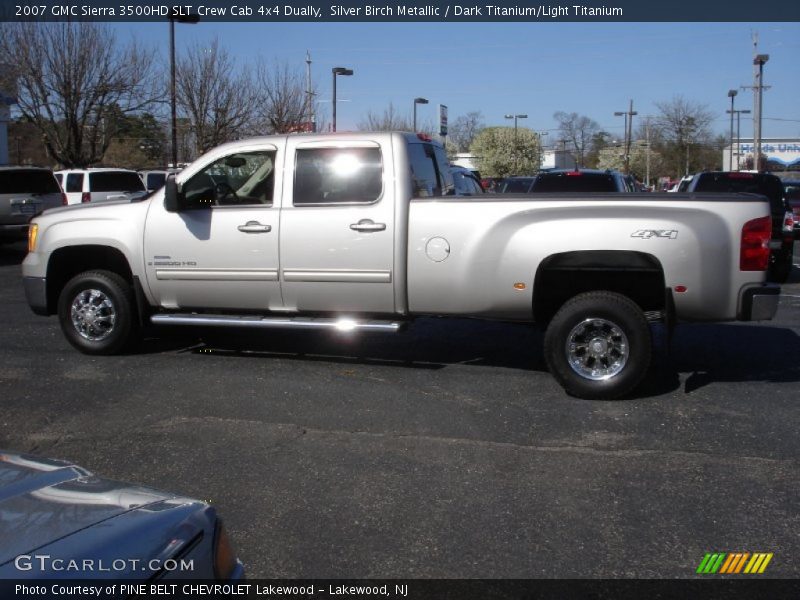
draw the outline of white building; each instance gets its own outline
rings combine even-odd
[[[800,138],[763,138],[761,147],[762,153],[767,162],[767,170],[774,172],[778,171],[800,171]],[[754,143],[753,139],[742,139],[734,141],[733,147],[729,146],[723,150],[723,170],[745,170],[754,168],[753,161]]]

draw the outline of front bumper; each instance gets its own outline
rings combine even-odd
[[[49,315],[47,297],[46,277],[23,277],[23,285],[27,301],[32,310],[35,314],[45,316]]]
[[[741,303],[740,320],[748,321],[771,320],[775,315],[777,311],[781,289],[779,285],[768,283],[760,286],[749,288],[743,291]]]

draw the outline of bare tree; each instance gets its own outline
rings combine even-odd
[[[450,145],[454,147],[454,152],[468,152],[473,141],[477,135],[485,126],[482,113],[479,111],[473,111],[464,115],[458,116],[448,128],[448,138]]]
[[[190,121],[190,129],[194,135],[197,153],[202,153],[224,142],[236,139],[243,134],[252,117],[255,100],[254,86],[248,74],[235,68],[234,62],[226,50],[219,45],[216,39],[210,44],[192,46],[178,61],[177,78],[177,103]]]
[[[569,146],[574,155],[578,167],[584,167],[587,153],[592,149],[592,144],[601,129],[598,123],[592,119],[574,112],[568,113],[559,111],[554,114],[554,118],[557,122],[559,127],[559,134],[562,141]]]
[[[387,109],[380,113],[376,113],[372,111],[368,111],[365,118],[357,124],[358,130],[369,131],[412,131],[412,125],[411,120],[407,115],[403,115],[390,103]]]
[[[693,166],[699,166],[698,162],[692,157],[699,157],[698,149],[712,142],[711,124],[715,115],[704,105],[698,104],[690,101],[681,96],[675,96],[671,101],[655,103],[660,113],[655,121],[656,136],[663,141],[662,153],[678,174],[691,172]],[[696,152],[691,152],[694,145]]]
[[[147,108],[164,97],[164,89],[153,67],[153,52],[141,49],[134,41],[123,47],[117,45],[115,37],[106,27],[95,23],[22,23],[4,24],[0,30],[0,62],[9,65],[17,85],[19,109],[24,119],[35,126],[50,157],[67,167],[83,167],[99,162],[116,132],[117,124],[112,115],[133,113]]]
[[[314,90],[309,96],[304,76],[301,71],[293,69],[288,63],[274,63],[270,65],[260,61],[256,70],[256,111],[255,118],[258,129],[266,133],[288,133],[302,131],[310,131],[314,113]]]

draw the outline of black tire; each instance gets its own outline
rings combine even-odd
[[[58,300],[58,317],[63,332],[70,344],[85,354],[100,355],[118,354],[132,346],[139,336],[139,331],[134,293],[132,287],[124,278],[113,272],[101,270],[82,272],[72,278],[63,288]]]
[[[615,399],[630,393],[641,383],[649,368],[652,352],[652,344],[650,328],[640,307],[622,294],[604,291],[579,294],[566,302],[548,325],[544,339],[544,355],[550,372],[569,394],[583,399]]]

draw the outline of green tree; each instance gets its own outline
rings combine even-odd
[[[533,174],[539,169],[541,162],[541,142],[538,135],[532,130],[525,128],[517,128],[516,135],[513,127],[488,127],[479,132],[470,147],[470,152],[476,156],[477,167],[484,176],[495,177],[503,177],[520,174]]]
[[[648,172],[648,155],[646,142],[642,140],[632,142],[630,154],[630,170],[639,180],[644,181]],[[601,169],[613,169],[622,171],[624,167],[624,146],[620,144],[607,147],[599,151],[598,156],[597,167]],[[651,183],[665,172],[666,164],[661,153],[651,148],[649,159],[649,173]]]

